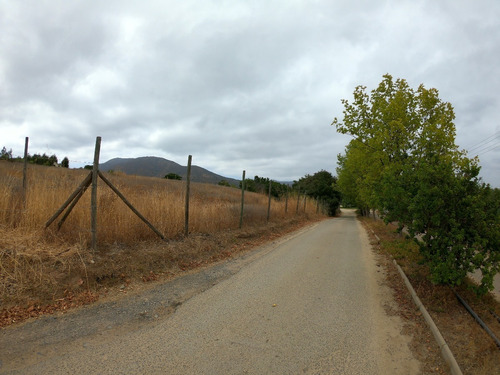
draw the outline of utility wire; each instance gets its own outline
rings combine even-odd
[[[498,140],[493,139],[493,140],[490,141],[479,147],[474,148],[476,149],[469,150],[469,152],[480,152],[485,149],[489,148],[492,146],[499,145],[500,143],[500,139]]]
[[[487,137],[481,141],[477,143],[468,150],[468,153],[471,154],[473,153],[477,155],[482,154],[484,154],[497,148],[500,147],[500,131],[498,131],[494,133],[494,134]]]
[[[493,150],[498,147],[500,146],[500,142],[496,142],[496,143],[485,145],[482,147],[472,152],[475,154],[483,154],[486,152]],[[471,153],[471,151],[468,152]]]
[[[500,131],[495,131],[492,135],[488,136],[482,140],[480,141],[476,144],[472,146],[471,145],[471,149],[476,148],[474,147],[478,146],[484,142],[492,138],[494,138],[500,135]]]
[[[484,139],[470,148],[469,151],[470,152],[471,152],[477,149],[480,149],[486,146],[490,143],[495,141],[500,138],[500,132],[496,132],[496,133]]]
[[[479,153],[481,153],[483,155],[488,152],[491,151],[496,150],[494,149],[500,148],[500,142],[498,143],[490,146],[490,147],[483,150],[480,150]]]

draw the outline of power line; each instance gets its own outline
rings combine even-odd
[[[496,131],[495,133],[485,138],[471,147],[468,151],[469,154],[474,154],[478,155],[480,154],[484,155],[486,153],[496,149],[496,148],[500,147],[500,131]]]
[[[492,144],[489,144],[492,142],[488,142],[488,144],[486,144],[478,148],[474,151],[472,152],[475,154],[484,154],[484,153],[492,150],[500,146],[500,142],[496,142]],[[471,152],[470,150],[469,153]]]
[[[473,146],[469,149],[469,152],[471,152],[475,150],[475,149],[479,149],[500,138],[500,132],[498,131],[492,135],[489,136]]]
[[[499,142],[500,137],[499,135],[498,139],[492,139],[489,141],[485,143],[480,146],[474,148],[468,151],[473,152],[481,152],[481,150],[483,150],[492,146],[492,144],[495,145],[500,144],[500,140]]]
[[[482,155],[483,155],[488,152],[491,151],[496,150],[494,149],[500,148],[500,141],[499,143],[492,145],[489,147],[483,150],[479,151]]]
[[[476,144],[472,146],[471,145],[471,150],[472,149],[481,144],[485,141],[490,140],[488,139],[494,138],[498,136],[500,136],[500,131],[494,131],[496,132],[487,137]]]

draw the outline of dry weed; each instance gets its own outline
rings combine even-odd
[[[236,250],[231,247],[238,243],[238,249],[245,249],[247,242],[256,242],[259,235],[266,236],[275,228],[285,228],[324,217],[316,212],[315,202],[302,200],[296,213],[297,197],[290,197],[286,214],[284,200],[272,200],[270,218],[267,224],[268,197],[246,191],[242,232],[238,230],[242,192],[238,189],[207,184],[192,183],[191,187],[190,210],[190,236],[184,240],[185,182],[112,173],[105,175],[122,193],[170,242],[162,242],[100,179],[98,183],[98,226],[97,231],[98,249],[95,253],[89,250],[90,236],[90,189],[84,194],[58,230],[62,215],[45,230],[44,225],[88,175],[90,171],[28,165],[28,186],[24,200],[22,185],[22,163],[0,162],[0,309],[6,311],[17,304],[37,306],[66,306],[81,301],[90,301],[96,298],[95,293],[107,285],[126,284],[129,279],[152,280],[162,275],[192,268],[230,256]],[[45,311],[42,307],[32,309],[32,313]]]

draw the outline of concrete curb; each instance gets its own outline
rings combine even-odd
[[[415,303],[421,312],[424,318],[439,346],[443,357],[449,366],[452,375],[463,375],[463,374],[456,360],[448,346],[431,317],[417,295],[411,284],[406,276],[404,272],[394,258],[393,261],[397,268],[407,287],[410,292],[413,299]]]

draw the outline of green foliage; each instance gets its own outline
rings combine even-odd
[[[269,185],[271,182],[271,196],[277,199],[279,199],[284,196],[288,188],[287,184],[283,184],[263,177],[255,176],[253,180],[251,179],[245,179],[245,190],[247,191],[259,193],[268,195],[269,189]],[[241,190],[241,181],[239,187]]]
[[[341,193],[343,204],[347,206],[356,206],[363,212],[368,212],[370,208],[377,206],[377,197],[375,193],[375,188],[380,178],[378,174],[381,164],[375,154],[367,151],[365,146],[358,142],[352,142],[346,147],[346,156],[338,155],[338,160],[337,177],[338,175],[337,188]]]
[[[61,163],[61,167],[68,168],[69,168],[69,160],[66,156],[62,161]]]
[[[58,156],[54,155],[49,156],[44,153],[43,155],[37,154],[32,155],[34,156],[28,155],[27,159],[29,163],[40,165],[50,166],[54,166],[57,165],[58,161],[57,157]]]
[[[219,181],[218,185],[223,186],[225,186],[230,187],[231,185],[226,180],[223,180]]]
[[[182,176],[179,175],[174,173],[170,173],[164,176],[165,179],[178,180],[182,180]]]
[[[8,152],[6,148],[7,147],[3,147],[1,151],[0,152],[0,160],[5,160],[12,161],[13,157],[12,154],[12,150],[11,148]]]
[[[393,258],[397,260],[402,259],[407,259],[412,262],[419,263],[421,260],[422,256],[419,252],[419,245],[412,241],[409,241],[405,238],[402,237],[398,239],[386,240],[382,240],[381,243],[382,248],[386,249]]]
[[[419,243],[420,251],[430,266],[433,282],[454,285],[460,284],[469,272],[480,269],[484,278],[477,292],[482,293],[491,288],[494,274],[499,271],[500,256],[499,249],[499,194],[480,182],[478,160],[467,158],[455,144],[454,112],[452,105],[441,100],[436,89],[426,89],[422,84],[415,91],[402,78],[394,81],[390,75],[385,75],[378,88],[368,94],[365,87],[360,86],[355,89],[353,103],[343,100],[345,118],[340,122],[336,117],[333,122],[339,132],[353,136],[353,140],[347,145],[345,154],[338,157],[338,186],[345,199],[357,205],[362,211],[367,212],[370,208],[379,210],[387,221],[395,221],[408,230],[411,236],[423,238]]]
[[[254,181],[255,180],[249,179],[245,179],[245,185],[244,183],[245,189],[246,191],[255,192],[257,192],[256,187]],[[239,186],[240,190],[242,187],[242,181],[240,181]]]
[[[36,153],[33,155],[27,155],[27,162],[33,164],[49,166],[58,166],[58,159],[56,155],[47,156],[45,153],[41,155]],[[22,157],[13,157],[11,148],[8,152],[5,146],[0,152],[0,160],[7,160],[17,162],[21,162],[25,159]],[[66,159],[68,163],[69,168],[69,160]]]
[[[341,195],[336,187],[337,179],[328,171],[321,170],[313,175],[307,175],[294,182],[293,189],[298,190],[311,197],[321,202],[327,209],[328,215],[332,216],[336,215],[340,206]]]

